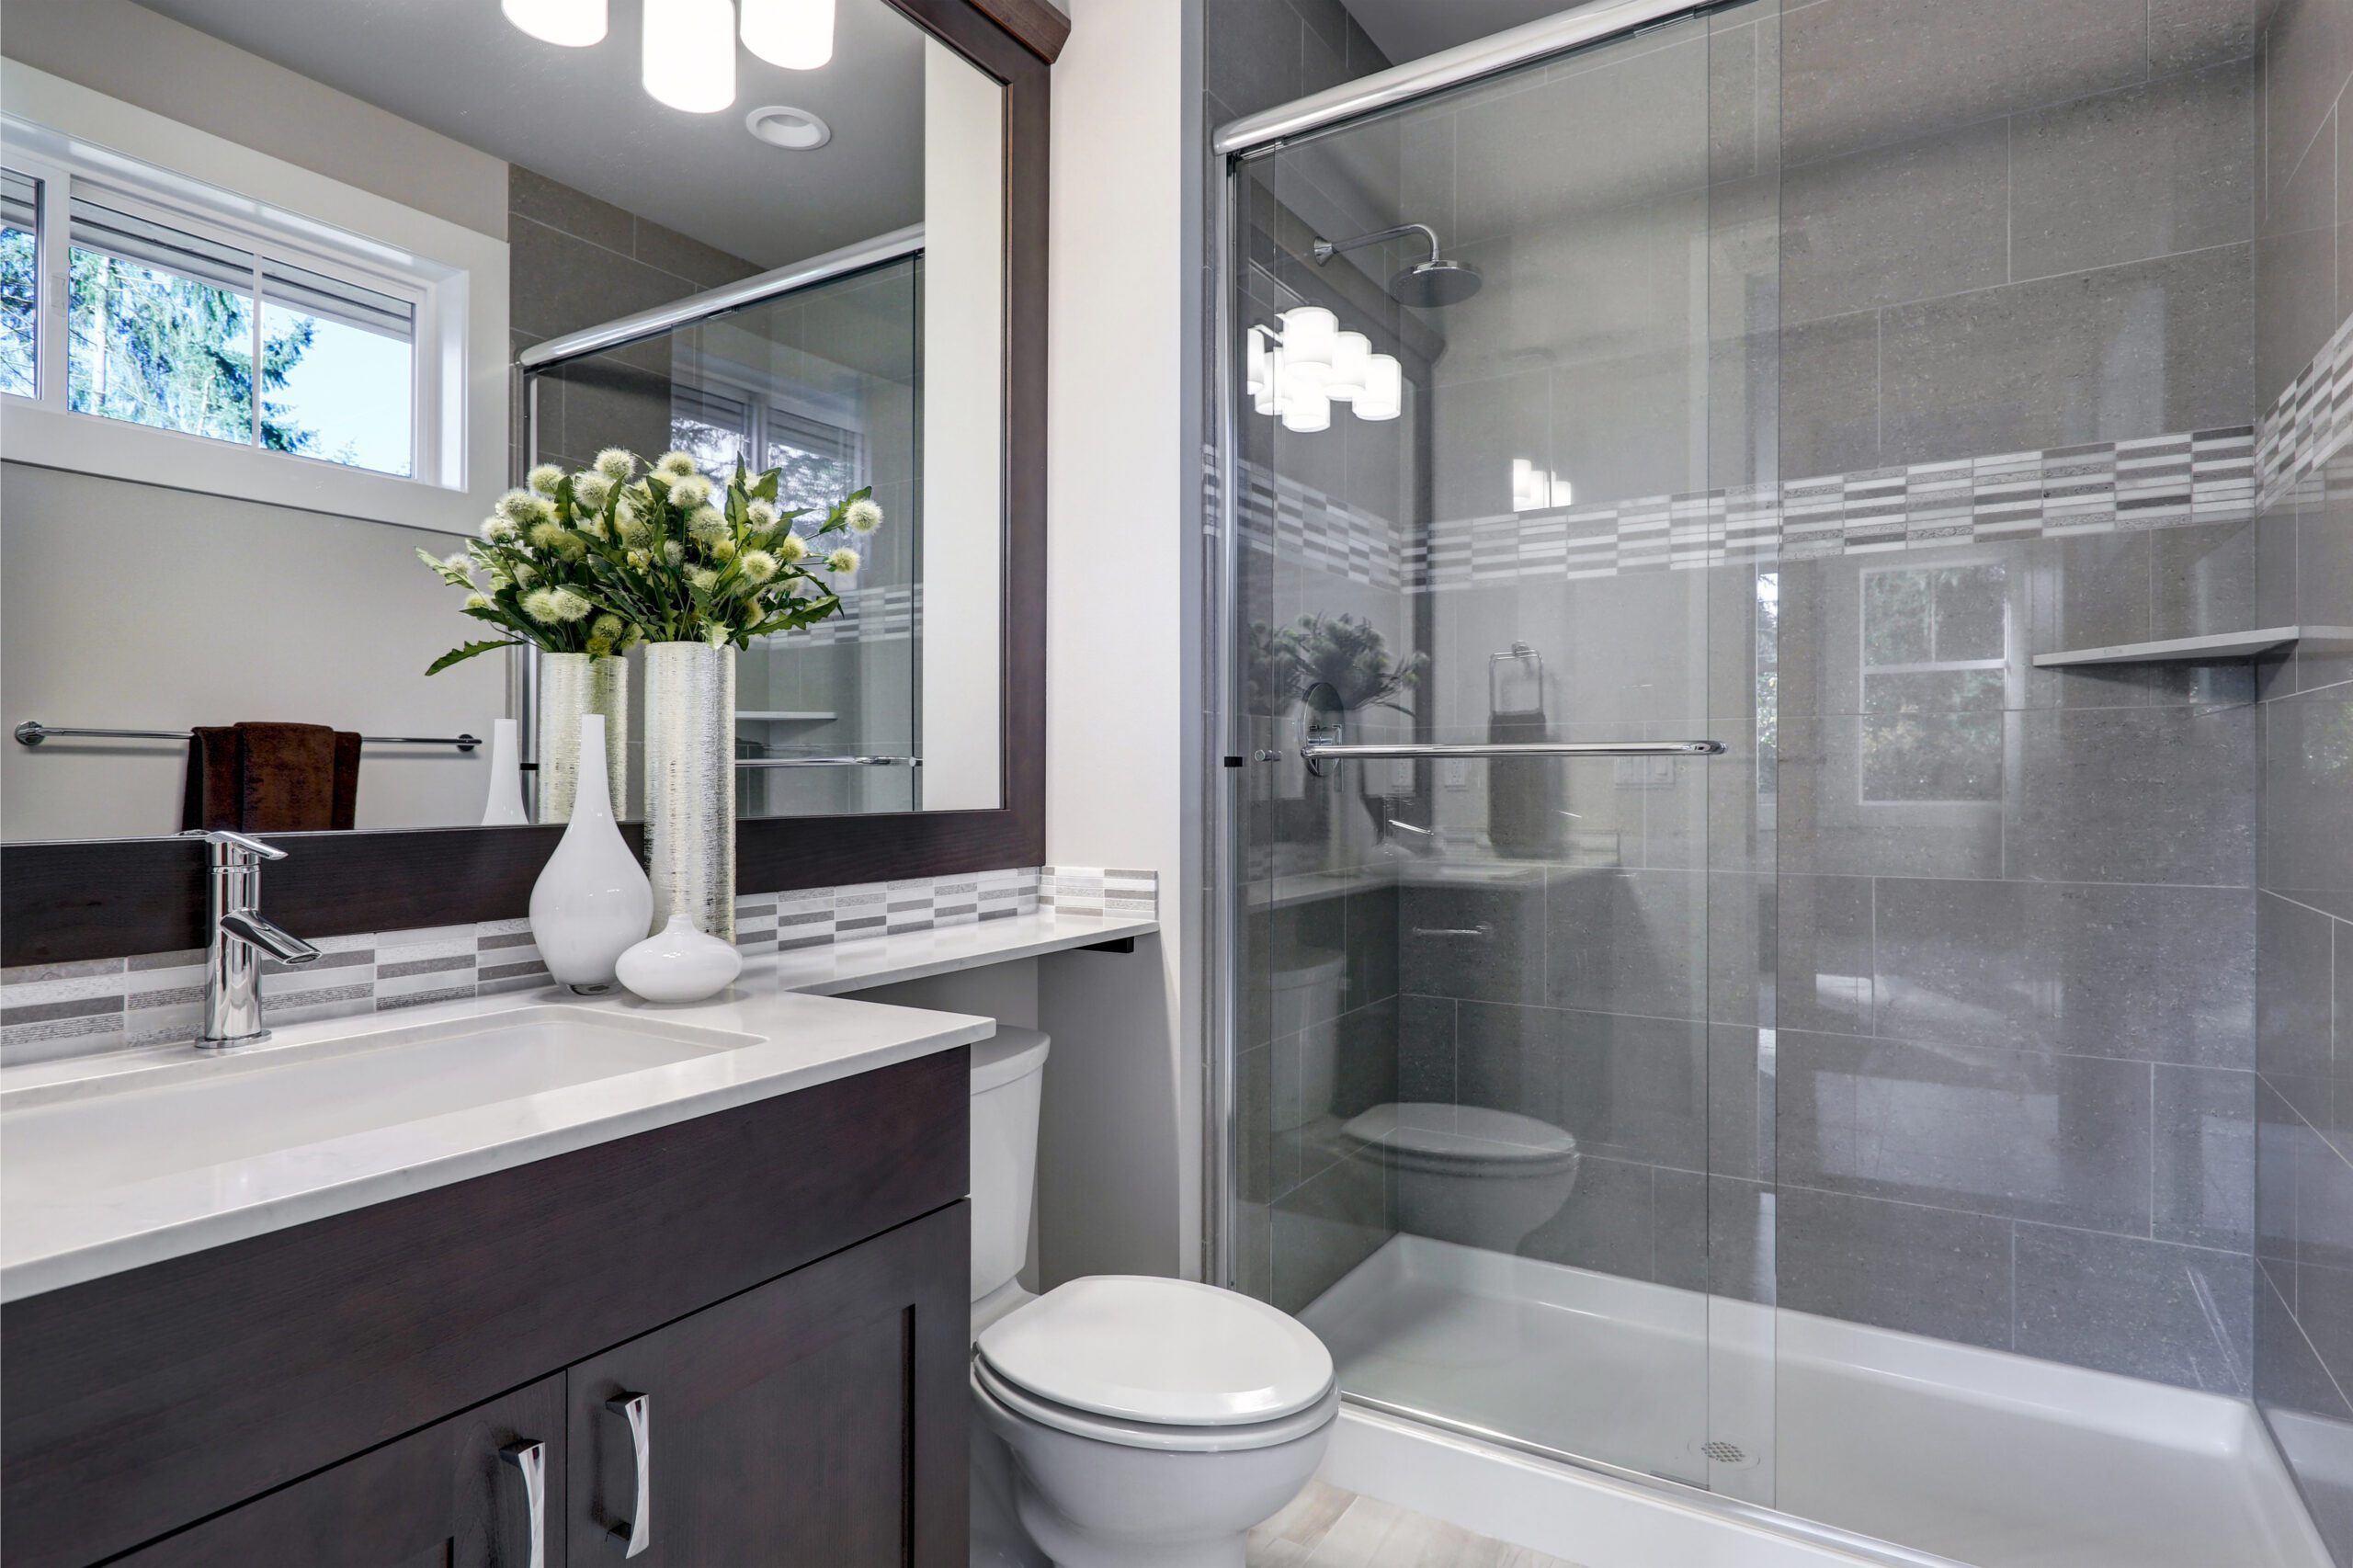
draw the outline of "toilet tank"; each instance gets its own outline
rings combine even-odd
[[[1026,1258],[1033,1192],[1043,1066],[1051,1045],[1050,1037],[1036,1030],[1001,1025],[994,1037],[971,1047],[971,1108],[972,1301],[976,1301],[1016,1278]]]

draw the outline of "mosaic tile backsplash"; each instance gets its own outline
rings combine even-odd
[[[1053,910],[1076,915],[1156,917],[1157,879],[1154,871],[1081,867],[1040,867],[741,896],[737,900],[737,945],[748,954],[801,949]],[[321,960],[297,969],[267,961],[263,983],[267,1023],[276,1026],[535,988],[548,982],[526,918],[320,938]],[[0,1066],[193,1040],[199,1023],[203,973],[200,949],[0,969]]]

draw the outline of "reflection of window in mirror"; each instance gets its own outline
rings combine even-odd
[[[2001,562],[1876,568],[1860,574],[1860,800],[1866,803],[1999,801],[2002,789],[2002,720],[2007,624],[2007,585]]]

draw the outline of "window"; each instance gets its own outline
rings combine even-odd
[[[836,500],[867,483],[867,440],[860,431],[787,405],[781,396],[766,396],[740,386],[689,385],[680,381],[672,391],[671,443],[694,457],[699,469],[720,484],[732,478],[739,456],[754,472],[779,468],[779,506],[824,514]]]
[[[2002,799],[2003,716],[2006,662],[2007,583],[2000,562],[1870,570],[1861,574],[1861,800],[1866,802],[1997,802]]]
[[[471,270],[431,261],[406,244],[377,241],[276,206],[277,190],[234,192],[9,116],[0,182],[0,404],[29,449],[39,445],[58,465],[355,512],[369,510],[342,482],[303,480],[299,472],[339,469],[462,491],[472,329],[466,318]],[[203,441],[203,449],[97,432],[125,426]],[[286,477],[266,480],[242,458],[202,455],[240,447]],[[383,499],[374,515],[415,512],[411,502]]]
[[[40,200],[40,182],[11,170],[0,170],[0,393],[30,397],[38,386],[38,217]]]

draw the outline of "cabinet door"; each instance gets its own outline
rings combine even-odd
[[[964,1568],[967,1559],[966,1362],[969,1351],[969,1214],[961,1202],[734,1297],[569,1369],[569,1562],[576,1568],[614,1568],[632,1539],[643,1541],[635,1568]],[[633,1430],[629,1401],[642,1400]]]
[[[561,1562],[565,1467],[563,1461],[563,1381],[559,1374],[417,1431],[118,1559],[109,1568],[250,1568],[267,1563],[297,1568],[552,1568]],[[540,1559],[532,1558],[532,1485],[520,1450],[540,1444]]]

